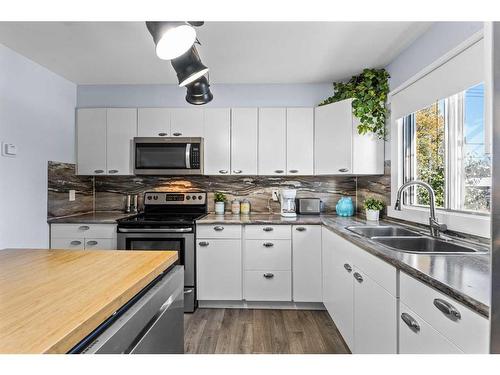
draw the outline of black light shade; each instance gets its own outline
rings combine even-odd
[[[153,21],[147,21],[146,24],[148,30],[152,36],[156,47],[156,54],[160,59],[169,60],[179,57],[191,48],[196,39],[196,32],[191,24],[184,22],[162,21],[163,22]]]
[[[186,101],[191,104],[196,105],[201,105],[205,104],[209,102],[213,99],[213,95],[210,90],[210,86],[206,77],[202,75],[202,77],[190,84],[186,86],[187,88]]]
[[[195,81],[202,76],[207,73],[209,69],[202,63],[199,56],[195,46],[192,46],[187,52],[177,58],[171,60],[172,65],[177,74],[178,81],[180,87],[185,86]]]

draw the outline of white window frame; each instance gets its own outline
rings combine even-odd
[[[403,158],[402,119],[391,119],[390,128],[391,180],[391,204],[387,209],[388,216],[394,218],[424,224],[429,224],[429,208],[413,206],[402,204],[401,211],[395,210],[394,206],[398,189],[403,182]],[[490,229],[491,216],[472,213],[436,209],[436,215],[439,222],[447,225],[450,230],[490,238],[491,227]],[[483,38],[483,31],[477,33],[444,56],[437,60],[399,87],[392,91],[389,95],[389,102],[392,95],[402,90],[426,75],[454,57]],[[490,92],[486,89],[489,85],[485,76],[485,103],[488,103]],[[489,126],[490,120],[485,117],[485,126]]]

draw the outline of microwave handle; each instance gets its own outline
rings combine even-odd
[[[186,167],[187,169],[191,169],[190,161],[191,159],[191,143],[187,143],[186,146],[185,157]]]

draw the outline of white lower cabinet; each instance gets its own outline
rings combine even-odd
[[[399,354],[459,354],[463,353],[459,348],[448,340],[417,314],[409,308],[404,303],[400,302],[399,321]]]
[[[51,224],[50,249],[99,250],[115,250],[117,247],[116,232],[116,225],[112,224],[89,224],[84,223],[80,224]]]
[[[256,271],[245,270],[245,277],[244,298],[248,301],[291,301],[291,271],[262,270]]]
[[[296,225],[292,227],[292,257],[293,263],[292,267],[293,289],[293,300],[296,302],[322,302],[322,270],[321,249],[322,245],[321,240],[321,226],[317,225]]]

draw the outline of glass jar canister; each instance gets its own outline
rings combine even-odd
[[[250,204],[249,200],[246,199],[242,201],[240,207],[241,214],[249,214],[250,212]]]
[[[233,200],[231,204],[231,210],[232,214],[239,214],[240,212],[240,202],[237,200]]]

